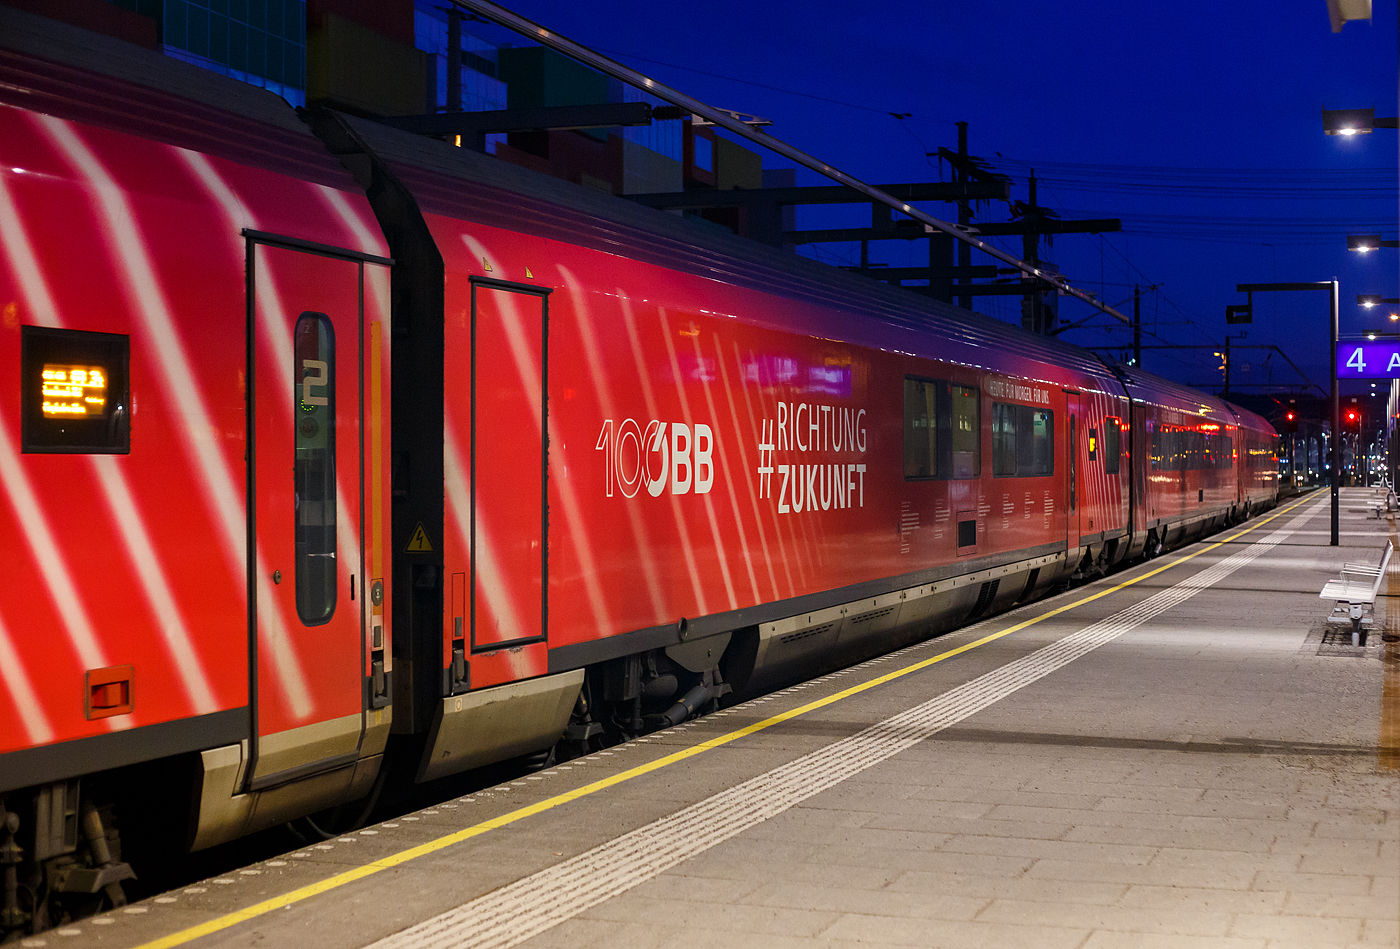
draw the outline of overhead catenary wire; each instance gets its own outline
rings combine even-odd
[[[884,204],[924,224],[927,230],[945,233],[1016,269],[1125,322],[1129,318],[1057,275],[1002,251],[954,224],[941,220],[866,183],[780,140],[754,129],[736,117],[658,82],[593,50],[565,38],[488,0],[451,0],[457,5],[586,65],[723,128],[745,140],[759,145],[850,188],[879,203]]]

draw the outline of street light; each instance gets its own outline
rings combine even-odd
[[[1375,108],[1359,109],[1342,109],[1330,110],[1323,108],[1322,113],[1324,134],[1333,135],[1351,136],[1359,134],[1369,134],[1376,128],[1400,128],[1400,121],[1395,117],[1375,117]]]
[[[1400,248],[1400,240],[1385,240],[1379,235],[1348,235],[1347,240],[1348,249],[1363,254],[1382,248]]]
[[[1378,294],[1357,294],[1357,305],[1370,309],[1378,305],[1400,305],[1400,298],[1385,298]]]

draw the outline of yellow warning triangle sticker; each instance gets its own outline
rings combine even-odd
[[[425,531],[421,522],[419,522],[406,548],[407,552],[432,552],[433,548],[429,541]]]
[[[528,265],[525,270],[527,279],[533,279],[533,275]]]
[[[486,257],[483,256],[482,261],[485,272],[493,272],[493,268],[489,262]]]

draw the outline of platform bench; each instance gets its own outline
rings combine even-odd
[[[1397,508],[1397,496],[1387,485],[1382,496],[1374,497],[1367,505],[1370,515],[1379,519]]]
[[[1393,543],[1388,539],[1378,564],[1352,562],[1344,564],[1341,578],[1327,582],[1320,594],[1321,598],[1334,601],[1333,611],[1326,622],[1350,623],[1352,630],[1352,645],[1357,646],[1365,644],[1366,633],[1363,624],[1369,625],[1371,620],[1368,614],[1373,614],[1375,598],[1384,579],[1394,548]]]

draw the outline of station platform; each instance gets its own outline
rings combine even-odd
[[[1381,634],[1400,627],[1400,601],[1379,600],[1368,644],[1353,648],[1349,629],[1329,628],[1319,592],[1345,561],[1378,560],[1395,520],[1368,516],[1369,489],[1343,492],[1340,548],[1329,547],[1329,498],[1318,491],[1192,546],[977,625],[665,731],[21,942],[36,946],[170,947],[293,946],[302,949],[457,947],[856,947],[1299,947],[1400,945],[1400,648]]]

